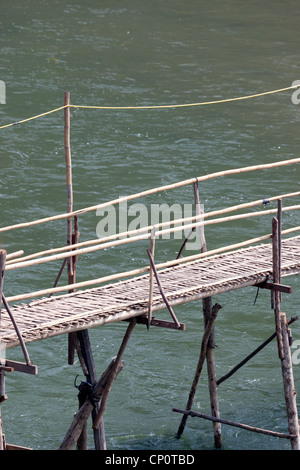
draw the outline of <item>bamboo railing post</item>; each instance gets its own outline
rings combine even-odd
[[[300,450],[300,432],[296,399],[296,393],[294,385],[293,369],[290,348],[290,337],[288,329],[288,325],[285,313],[280,313],[280,317],[282,337],[282,344],[284,353],[284,357],[281,361],[282,374],[283,378],[284,392],[286,405],[289,433],[296,437],[291,437],[290,441],[292,450]]]
[[[214,339],[214,326],[213,328],[207,346],[206,356],[208,379],[209,393],[210,397],[211,413],[215,418],[220,418],[219,403],[218,398],[217,383],[215,361],[215,355],[214,350],[215,346]],[[203,307],[204,323],[206,327],[212,315],[212,298],[208,297],[203,299],[202,303]],[[222,448],[222,442],[221,423],[218,421],[213,421],[214,443],[216,448]],[[194,196],[196,208],[196,215],[201,215],[202,211],[201,210],[199,194],[198,181],[194,185]],[[204,225],[199,227],[201,247],[201,253],[206,253],[207,249],[206,241],[204,231]]]
[[[288,422],[289,434],[297,436],[290,439],[292,450],[300,450],[300,432],[296,400],[296,393],[294,385],[293,369],[291,355],[288,325],[285,313],[280,311],[280,292],[275,289],[274,296],[274,310],[278,349],[278,354],[281,361],[281,366],[287,414]],[[274,217],[272,221],[272,242],[273,264],[273,279],[274,283],[280,283],[281,274],[280,271],[281,262],[280,258],[281,250],[281,240],[280,227],[278,219]],[[280,203],[278,212],[280,213]]]
[[[82,330],[77,332],[77,336],[79,344],[79,354],[82,354],[84,363],[83,371],[86,375],[87,381],[93,385],[97,383],[97,378],[96,369],[91,347],[88,331],[86,330]],[[104,426],[103,420],[101,418],[98,428],[93,428],[95,450],[106,450],[106,444]],[[94,408],[92,411],[92,418],[93,422],[94,422],[99,411],[99,403],[96,403]],[[84,427],[84,434],[86,431],[86,427]]]
[[[2,297],[4,277],[6,257],[6,251],[2,249],[0,251],[0,330],[1,328],[1,315]],[[0,357],[0,404],[7,398],[5,392],[5,377],[4,370],[1,369],[1,366],[6,364],[2,364],[3,358]],[[0,450],[5,450],[5,441],[3,431],[2,419],[1,410],[1,404],[0,406]],[[3,352],[1,347],[0,352]]]
[[[149,300],[147,324],[147,329],[149,330],[151,324],[152,316],[152,309],[153,289],[153,270],[150,263],[149,282]],[[155,243],[155,228],[154,226],[151,233],[150,246],[150,252],[153,259],[154,259]]]

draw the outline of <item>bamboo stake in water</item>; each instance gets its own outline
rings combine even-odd
[[[2,297],[4,277],[6,257],[6,251],[1,249],[0,252],[0,330],[1,328],[1,311]],[[0,369],[0,400],[1,402],[5,400],[6,399],[5,390],[5,376],[2,370]],[[5,450],[4,438],[3,431],[2,422],[1,409],[1,405],[0,407],[0,450]],[[2,366],[2,361],[5,359],[0,357],[0,367]],[[2,348],[1,347],[0,353],[2,352]]]
[[[151,324],[152,316],[152,309],[153,289],[153,270],[150,262],[149,285],[149,299],[147,328],[149,330]],[[153,259],[154,259],[155,243],[155,227],[153,227],[150,243],[150,252]]]
[[[70,104],[70,92],[65,92],[64,97],[64,106],[66,106],[64,109],[64,143],[65,149],[66,171],[67,197],[67,213],[72,213],[73,209],[73,200],[72,177],[71,149],[70,146],[70,109],[68,105]],[[67,222],[67,245],[72,244],[72,217],[68,217]],[[72,262],[69,258],[68,263],[68,267],[69,275],[73,274]]]

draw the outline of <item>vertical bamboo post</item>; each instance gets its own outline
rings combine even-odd
[[[279,228],[278,219],[274,217],[272,221],[272,253],[273,275],[273,282],[279,284],[280,282],[280,261],[279,256],[280,252],[279,247]],[[280,319],[280,293],[277,289],[273,293],[274,310],[276,331],[277,335],[278,350],[279,358],[283,360],[284,354],[283,352],[282,335]]]
[[[214,328],[213,326],[210,338],[207,345],[206,358],[207,364],[208,382],[210,399],[211,409],[211,413],[213,417],[220,418],[219,403],[218,399],[217,384],[215,361],[215,355],[214,350],[215,346],[214,339]],[[212,298],[210,297],[202,299],[203,308],[204,322],[206,328],[212,314]],[[213,420],[214,443],[216,448],[221,448],[222,442],[221,423]],[[200,215],[202,213],[200,205],[199,191],[198,186],[198,181],[194,183],[194,196],[196,208],[196,215]],[[207,248],[204,231],[204,226],[199,227],[200,231],[201,253],[206,252]]]
[[[70,140],[70,92],[64,92],[64,136],[65,158],[66,174],[67,196],[67,213],[72,212],[73,208],[73,198],[72,175],[71,147]],[[75,341],[74,334],[70,333],[68,336],[68,364],[72,365],[74,361]],[[73,285],[74,281],[74,273],[73,258],[68,258],[67,262],[68,272],[68,283]],[[71,216],[67,220],[67,245],[72,245],[73,229],[73,220]]]
[[[148,331],[149,329],[151,324],[152,316],[152,309],[153,289],[153,270],[150,262],[149,282],[149,300],[148,311],[147,326]],[[155,228],[154,226],[151,233],[150,246],[150,252],[153,259],[154,259],[155,243]]]
[[[288,424],[289,433],[295,436],[290,439],[292,450],[300,450],[300,433],[298,415],[296,400],[296,393],[294,385],[293,369],[291,356],[288,324],[285,313],[280,313],[280,317],[282,336],[282,340],[284,353],[284,357],[281,361],[284,391],[286,405]]]
[[[88,332],[87,330],[80,330],[77,334],[80,345],[80,349],[83,356],[86,371],[86,375],[87,381],[93,385],[96,384],[97,380],[96,369],[93,356],[90,342]],[[95,448],[97,450],[106,450],[106,444],[104,426],[103,419],[100,419],[98,428],[93,428]],[[99,411],[100,403],[96,403],[95,407],[92,412],[92,418],[94,422]]]
[[[290,439],[292,450],[300,450],[300,432],[296,400],[296,393],[294,385],[293,369],[291,356],[288,324],[285,313],[280,311],[280,292],[275,289],[274,296],[274,310],[278,349],[278,354],[281,361],[281,366],[287,414],[289,433],[295,437]],[[280,283],[281,273],[280,274],[281,259],[281,240],[280,227],[278,219],[274,217],[272,221],[272,241],[273,263],[273,279],[274,283]],[[281,207],[279,203],[279,215]]]
[[[2,297],[4,277],[6,257],[6,251],[2,249],[0,251],[0,330],[1,328],[1,315]],[[1,359],[5,359],[4,358],[0,358],[0,388],[1,402],[5,400],[6,399],[5,390],[5,377],[4,372],[5,371],[1,370],[2,361]],[[1,410],[1,405],[0,408],[0,450],[5,450],[5,446],[3,430]]]
[[[69,108],[70,100],[70,92],[65,92],[64,95],[64,143],[65,149],[66,171],[67,197],[67,212],[72,212],[73,206],[73,200],[72,177],[72,165],[71,158],[70,135],[70,106]],[[67,243],[69,246],[72,242],[72,217],[67,218]],[[70,273],[72,273],[71,262],[69,258],[68,263]]]

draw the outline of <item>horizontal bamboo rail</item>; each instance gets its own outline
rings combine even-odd
[[[162,222],[155,226],[156,230],[163,227],[191,221],[200,218],[201,220],[205,218],[223,214],[263,204],[266,201],[270,202],[275,200],[298,196],[300,195],[300,191],[274,196],[265,200],[261,199],[237,205],[232,206],[219,210],[203,213],[199,216],[195,215],[195,216]],[[35,253],[19,258],[17,262],[21,262],[43,256],[65,251],[69,248],[73,249],[91,245],[95,245],[101,243],[125,237],[131,237],[139,233],[149,231],[153,229],[152,224],[138,229],[114,234],[100,239],[93,239],[74,244],[69,247],[61,247],[50,249]],[[15,263],[14,259],[6,262],[6,266]]]
[[[103,203],[95,205],[71,212],[57,215],[35,220],[30,222],[26,222],[0,228],[0,232],[8,231],[13,229],[29,227],[35,225],[45,223],[50,221],[59,220],[82,214],[102,208],[103,208],[123,202],[146,196],[160,192],[181,187],[192,184],[196,181],[201,182],[220,177],[267,169],[280,167],[300,163],[300,158],[296,158],[294,159],[286,160],[270,163],[226,170],[213,173],[192,178],[175,183],[154,188],[130,195],[122,197]]]
[[[150,269],[149,266],[144,266],[146,267],[118,273],[91,280],[79,282],[72,284],[45,289],[25,294],[18,295],[7,298],[8,302],[16,301],[52,294],[67,291],[71,289],[86,287],[94,285],[98,285],[107,282],[123,279],[129,277],[147,273]],[[204,257],[217,255],[224,252],[241,248],[258,242],[265,241],[272,238],[272,234],[268,234],[266,235],[254,238],[235,244],[230,245],[205,252],[161,263],[156,264],[156,269],[158,270],[168,268],[182,263],[186,263],[197,260]],[[282,231],[282,234],[288,234],[300,230],[300,226],[287,229]]]
[[[142,240],[146,240],[151,238],[151,233],[141,235],[111,242],[101,243],[92,247],[75,250],[70,251],[70,246],[68,246],[68,252],[52,255],[34,260],[30,260],[22,262],[18,262],[7,265],[6,270],[7,271],[15,269],[34,265],[71,257],[93,252],[103,249],[125,244],[131,243]],[[227,222],[246,218],[250,218],[263,215],[268,215],[277,213],[277,209],[271,209],[266,211],[262,211],[243,214],[204,221],[197,222],[178,227],[156,231],[155,238],[172,233],[202,226]],[[282,209],[284,211],[296,210],[300,209],[300,205],[296,205],[294,206],[289,206]],[[197,216],[201,218],[203,216]]]

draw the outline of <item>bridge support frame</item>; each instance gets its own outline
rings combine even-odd
[[[205,321],[205,328],[201,345],[200,355],[193,383],[190,392],[188,401],[185,409],[172,408],[183,415],[176,435],[179,439],[184,430],[188,416],[204,418],[213,421],[215,447],[219,449],[222,445],[221,423],[276,437],[284,438],[290,440],[292,450],[300,450],[300,430],[297,409],[293,370],[290,347],[292,342],[289,326],[297,317],[287,321],[286,314],[280,311],[281,292],[292,293],[289,287],[281,285],[281,201],[278,201],[278,217],[272,219],[272,246],[273,268],[273,283],[263,283],[259,287],[271,289],[272,307],[274,311],[276,331],[273,335],[229,373],[217,381],[215,372],[214,341],[213,329],[215,317],[212,312],[216,306],[212,307],[211,298],[203,299],[203,309]],[[281,367],[288,425],[288,433],[280,433],[222,419],[220,417],[217,389],[218,385],[229,377],[265,346],[275,338],[277,338],[278,354],[281,363]],[[205,356],[207,361],[211,409],[212,416],[191,411]]]

